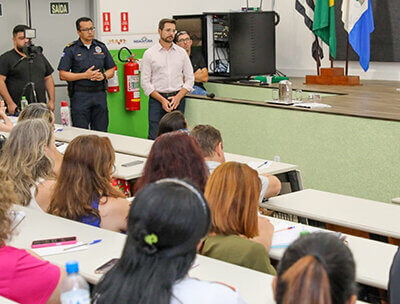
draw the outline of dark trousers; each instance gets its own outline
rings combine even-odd
[[[157,137],[159,124],[160,121],[163,116],[168,113],[162,107],[161,103],[155,99],[151,97],[149,99],[149,108],[148,113],[149,125],[149,129],[148,138],[150,139],[154,139]],[[183,98],[180,102],[179,107],[175,110],[180,110],[183,114],[185,110],[185,98]],[[177,94],[160,94],[167,98],[169,96],[167,95],[173,96]]]
[[[100,131],[107,132],[109,120],[108,114],[107,101],[107,97],[106,92],[102,91],[98,92],[85,92],[75,91],[73,96],[71,99],[71,113],[72,123],[74,127],[89,129],[90,124],[90,129]]]

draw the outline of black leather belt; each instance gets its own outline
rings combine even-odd
[[[177,95],[179,91],[174,91],[176,92],[166,93],[160,93],[160,95],[161,95],[165,98],[172,97],[170,96],[175,96]]]
[[[74,85],[74,91],[81,92],[100,92],[105,90],[104,86],[103,85],[97,86],[88,86]]]

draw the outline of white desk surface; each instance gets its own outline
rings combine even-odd
[[[348,245],[353,254],[356,265],[356,278],[357,282],[385,290],[387,290],[390,269],[393,259],[398,247],[394,245],[358,237],[347,235],[347,239]],[[284,254],[285,248],[276,249],[275,248],[270,250],[270,257],[277,260],[280,260]],[[293,225],[293,222],[291,222],[275,218],[268,217],[272,224],[283,222]],[[296,223],[296,227],[298,225],[304,226],[306,230],[309,226]]]
[[[105,132],[84,129],[80,128],[72,127],[64,127],[61,125],[56,124],[56,129],[55,136],[56,140],[66,142],[70,142],[76,137],[82,135],[96,135],[109,138],[116,152],[143,157],[147,157],[153,144],[153,140],[144,139],[140,138],[122,135]]]
[[[103,239],[100,243],[90,246],[89,249],[85,250],[43,257],[51,262],[60,266],[64,266],[66,261],[73,260],[79,261],[80,273],[91,283],[96,284],[102,275],[93,273],[95,269],[105,263],[110,259],[120,257],[125,243],[126,235],[98,228],[85,224],[50,215],[36,210],[20,206],[15,206],[15,210],[23,210],[26,214],[25,218],[16,229],[19,233],[14,236],[8,244],[15,247],[29,249],[33,240],[67,236],[78,236],[78,241],[89,242],[96,239]],[[197,255],[195,266],[190,272],[190,276],[204,280],[215,281],[220,281],[237,288],[244,298],[250,303],[260,304],[273,303],[272,296],[271,284],[273,277],[269,275],[234,265],[199,255]]]
[[[11,300],[4,297],[0,296],[0,304],[9,304],[18,303]]]
[[[142,175],[143,170],[146,160],[145,158],[135,156],[126,154],[119,153],[115,153],[115,172],[113,173],[113,177],[119,178],[127,180],[130,180],[138,178]],[[122,165],[132,162],[133,161],[141,161],[141,163],[140,164],[136,164],[132,166],[127,167]]]
[[[285,163],[270,161],[271,165],[265,168],[262,167],[256,170],[260,173],[264,173],[273,174],[273,175],[287,172],[291,171],[298,170],[298,167],[299,166]],[[233,161],[243,163],[255,162],[256,163],[261,163],[265,161],[265,159],[256,158],[237,154],[230,153],[224,152],[226,161]]]
[[[300,191],[286,194],[276,197],[270,198],[266,205],[270,209],[328,223],[339,225],[368,232],[390,237],[400,238],[400,220],[399,222],[400,209],[399,205],[384,203],[358,198],[310,189]]]
[[[57,141],[68,142],[80,135],[84,135],[95,134],[95,135],[109,137],[116,152],[147,158],[152,145],[154,141],[146,139],[103,132],[71,127],[64,127],[60,125],[56,125],[56,130],[63,130],[55,132],[55,137]],[[297,170],[299,168],[295,165],[271,161],[271,166],[257,170],[261,173],[276,174]],[[234,161],[246,163],[249,162],[262,162],[266,160],[230,153],[225,153],[226,161]]]
[[[121,255],[125,241],[126,235],[98,228],[85,224],[50,215],[43,212],[20,206],[14,206],[18,210],[22,210],[27,214],[16,230],[21,233],[15,235],[8,244],[15,247],[29,249],[32,240],[71,236],[78,236],[78,241],[90,242],[96,239],[103,239],[100,243],[91,246],[86,250],[78,251],[57,255],[48,256],[44,258],[63,267],[66,261],[74,259],[79,261],[81,274],[90,282],[96,284],[102,276],[93,272],[94,270],[108,261]],[[257,288],[261,285],[269,284],[270,280],[267,275],[254,271],[198,255],[197,259],[200,265],[191,270],[190,274],[201,279],[215,281],[221,281],[236,287],[250,303],[260,303],[263,301],[254,301],[255,297],[264,299],[270,297],[265,289]],[[397,246],[362,238],[348,236],[349,246],[354,255],[357,266],[357,281],[378,288],[387,289],[390,268],[394,254],[397,250]],[[270,253],[271,257],[279,260],[282,256],[285,249],[272,249]],[[271,222],[275,224],[282,220],[270,218]]]

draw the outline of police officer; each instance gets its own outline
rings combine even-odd
[[[81,17],[76,22],[76,26],[79,39],[67,45],[64,50],[58,67],[60,79],[68,81],[68,87],[71,104],[71,113],[73,126],[88,129],[90,124],[91,130],[107,131],[108,125],[108,114],[106,89],[107,87],[107,79],[113,77],[115,64],[110,53],[104,44],[94,38],[94,28],[92,20],[86,17]]]

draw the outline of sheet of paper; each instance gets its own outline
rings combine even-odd
[[[300,236],[301,232],[306,231],[310,233],[316,232],[321,230],[317,228],[309,226],[305,226],[295,223],[291,224],[287,223],[280,223],[274,227],[274,232],[275,231],[273,236],[271,248],[280,248],[289,246],[293,242]],[[292,229],[286,229],[290,227],[295,227]]]
[[[68,147],[68,143],[56,143],[56,147],[58,151],[62,154],[64,154],[67,147]]]
[[[250,161],[246,163],[246,164],[255,170],[260,170],[265,169],[271,166],[272,162],[273,161],[268,161],[265,165],[264,162],[258,162]]]
[[[327,104],[318,103],[314,103],[311,102],[307,103],[297,103],[293,105],[296,107],[301,107],[313,109],[318,108],[331,108],[331,106]]]
[[[30,249],[42,257],[44,256],[55,255],[59,254],[68,253],[76,251],[87,250],[89,247],[89,245],[86,245],[75,248],[73,248],[69,250],[63,250],[65,249],[83,244],[83,242],[77,242],[77,243],[70,245],[64,245],[47,247],[32,249]]]

